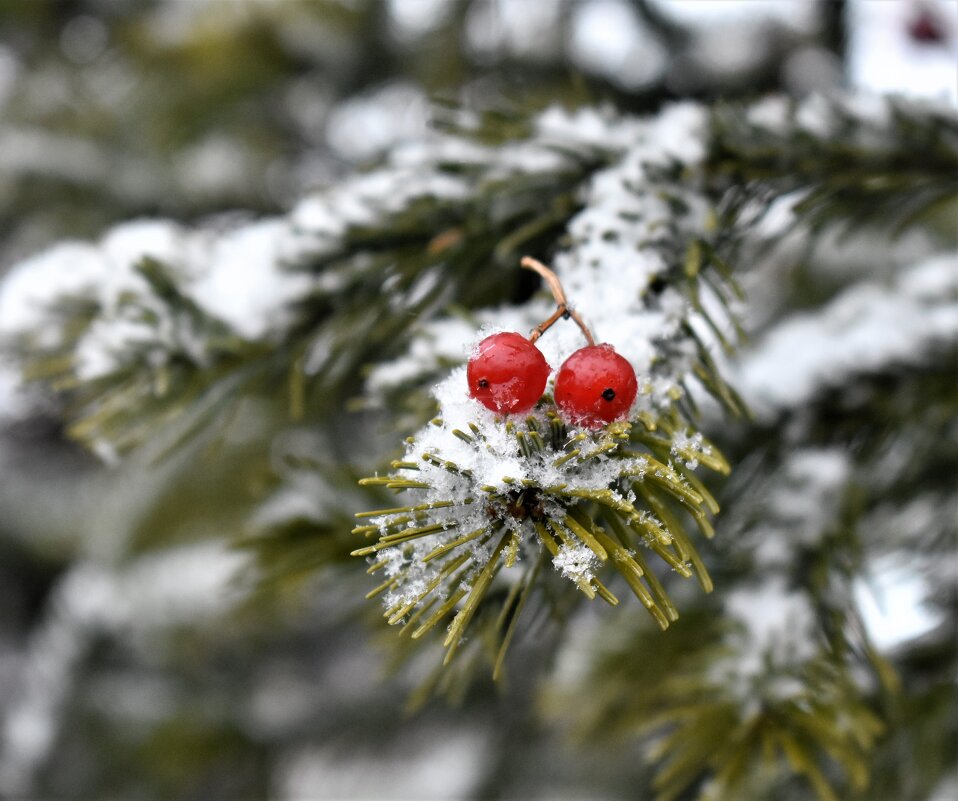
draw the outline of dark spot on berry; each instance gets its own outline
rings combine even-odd
[[[489,384],[488,380],[483,378],[478,381],[478,388],[483,389],[488,388]]]
[[[607,401],[611,402],[616,396],[614,389],[610,388],[606,388],[602,393],[602,397]]]

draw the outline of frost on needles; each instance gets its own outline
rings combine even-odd
[[[654,558],[686,579],[694,575],[707,592],[712,583],[682,519],[688,514],[705,536],[713,536],[709,517],[718,507],[691,467],[695,462],[726,473],[726,462],[699,436],[689,437],[679,413],[657,409],[649,383],[631,411],[634,422],[614,422],[597,431],[564,424],[549,398],[524,417],[500,418],[466,396],[464,371],[460,367],[436,389],[441,414],[409,442],[404,458],[393,462],[391,474],[364,479],[361,483],[403,491],[404,505],[364,513],[354,532],[379,539],[353,553],[370,557],[370,572],[384,579],[369,595],[383,595],[387,620],[417,639],[449,616],[447,662],[454,655],[469,624],[496,579],[508,588],[492,631],[499,644],[497,674],[520,613],[542,568],[557,570],[587,596],[616,605],[619,599],[599,577],[607,567],[621,578],[663,629],[679,615],[651,563]]]

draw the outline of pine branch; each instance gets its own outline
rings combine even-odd
[[[761,190],[768,199],[798,190],[805,194],[794,210],[814,231],[842,220],[848,226],[874,225],[898,234],[932,215],[936,210],[954,206],[958,197],[958,119],[950,109],[906,99],[853,96],[831,99],[815,96],[797,105],[774,97],[745,108],[740,104],[715,106],[713,113],[713,146],[710,152],[709,172],[721,187],[744,186],[743,200]]]
[[[336,404],[358,384],[359,365],[399,351],[410,322],[454,298],[468,306],[501,295],[504,285],[476,280],[503,251],[503,241],[517,248],[547,236],[563,222],[559,209],[573,208],[576,184],[606,158],[608,123],[594,116],[596,145],[575,137],[565,148],[577,157],[562,155],[563,126],[576,127],[558,114],[552,123],[528,141],[494,150],[450,135],[423,149],[415,147],[395,154],[392,163],[303,202],[286,218],[235,227],[225,231],[187,230],[161,223],[120,226],[98,245],[68,245],[20,266],[5,283],[2,335],[15,349],[27,375],[60,392],[65,389],[80,440],[121,452],[144,441],[218,383],[232,381],[231,393],[270,392],[283,385],[293,412]],[[206,317],[184,361],[181,348],[166,339],[182,310],[182,298],[189,298]],[[137,266],[144,256],[167,271],[175,291],[165,299],[139,279]],[[76,260],[82,261],[85,271],[77,276]],[[135,420],[123,412],[136,407]],[[96,361],[92,372],[83,359]]]
[[[576,737],[599,746],[622,738],[643,740],[658,770],[655,784],[659,800],[668,801],[697,788],[699,799],[752,796],[758,776],[776,792],[795,775],[801,777],[823,801],[863,792],[868,785],[870,756],[886,726],[874,697],[879,686],[890,692],[898,687],[893,670],[869,648],[849,593],[859,546],[857,505],[844,494],[848,476],[836,475],[843,457],[840,452],[800,451],[776,474],[767,466],[738,480],[749,484],[749,491],[728,501],[716,600],[723,602],[721,612],[711,605],[692,611],[689,619],[678,622],[667,638],[640,628],[624,641],[595,631],[593,641],[568,645],[591,655],[589,669],[571,682],[559,680],[548,699],[555,715],[571,716]],[[725,584],[722,573],[740,570],[743,559],[754,562],[748,574],[759,577],[746,587]],[[575,704],[572,698],[592,698],[591,704]],[[635,693],[634,687],[655,688]]]
[[[77,246],[22,265],[4,284],[5,308],[3,334],[15,346],[27,373],[56,390],[67,389],[78,438],[121,453],[145,440],[218,383],[234,375],[232,392],[283,392],[294,415],[318,411],[359,385],[359,366],[400,354],[417,319],[427,319],[452,300],[471,308],[504,299],[514,282],[512,267],[518,253],[554,242],[566,228],[574,245],[555,265],[585,269],[593,258],[612,263],[638,245],[658,252],[664,262],[648,263],[644,306],[655,308],[657,287],[680,287],[703,267],[723,273],[750,221],[735,225],[736,210],[801,187],[867,207],[912,191],[916,201],[895,207],[924,212],[954,189],[955,123],[948,114],[891,104],[857,115],[852,103],[777,109],[769,123],[769,103],[735,111],[715,110],[710,133],[689,106],[648,122],[550,111],[526,123],[488,117],[468,133],[497,145],[471,144],[461,131],[440,136],[426,147],[398,151],[386,166],[305,201],[285,219],[220,232],[118,228],[97,247]],[[169,343],[161,329],[179,312],[135,280],[137,263],[145,256],[164,266],[181,297],[191,297],[210,319],[194,343]],[[89,265],[88,280],[72,287],[57,276],[68,253]],[[740,406],[701,352],[699,378],[733,407]],[[651,238],[646,217],[653,196],[669,206],[660,235]],[[115,292],[129,281],[143,310],[134,314]],[[619,219],[604,213],[604,197],[617,197]],[[96,288],[93,276],[107,269],[112,277],[106,289]],[[576,217],[582,190],[595,174],[583,213]],[[670,142],[662,132],[677,124],[687,136]],[[49,312],[25,320],[21,310],[39,304]],[[721,215],[721,226],[706,228],[711,206]],[[504,271],[505,283],[487,280],[489,267]],[[97,374],[84,369],[84,359],[101,360]],[[280,288],[267,290],[249,280],[253,275]],[[504,129],[526,137],[501,143]],[[116,409],[142,408],[133,421]],[[703,199],[697,189],[704,176],[711,182]],[[632,203],[621,199],[621,188],[637,193]],[[235,307],[221,302],[226,293],[237,294]],[[684,294],[694,302],[700,293],[691,285]],[[599,176],[596,171],[611,163],[619,165]],[[38,287],[44,271],[52,285]]]

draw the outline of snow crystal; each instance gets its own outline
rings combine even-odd
[[[507,491],[512,487],[508,479],[533,481],[536,486],[553,486],[560,484],[584,490],[605,489],[625,470],[634,469],[639,472],[646,464],[642,458],[589,462],[587,466],[580,469],[568,464],[558,467],[553,464],[554,455],[546,458],[521,456],[515,438],[495,415],[468,395],[465,368],[458,368],[433,390],[439,402],[443,421],[440,426],[428,425],[417,437],[409,452],[434,452],[472,472],[473,482],[465,482],[462,491],[473,492],[473,486],[489,485],[501,491]],[[478,425],[483,439],[482,448],[452,436],[453,429],[470,432],[470,423]],[[424,467],[431,481],[442,483],[442,489],[437,491],[433,500],[443,500],[443,492],[450,489],[443,479],[448,473],[441,468]],[[570,426],[570,437],[581,430]],[[548,428],[548,422],[541,420],[542,428]],[[456,498],[461,501],[466,497],[461,495]]]
[[[573,581],[586,580],[591,580],[598,562],[597,558],[591,549],[581,543],[577,545],[563,545],[553,559],[553,563],[563,576]]]
[[[703,436],[700,432],[690,433],[686,431],[677,431],[672,437],[671,454],[680,464],[685,464],[690,470],[695,470],[699,464],[697,455],[703,455],[708,456],[711,452],[711,447],[706,444]]]

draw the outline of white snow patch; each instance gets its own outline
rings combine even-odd
[[[561,572],[563,576],[573,581],[586,580],[592,579],[598,562],[597,558],[590,548],[582,544],[572,546],[563,545],[553,559],[554,566]]]
[[[806,595],[787,588],[783,577],[774,575],[756,586],[735,589],[726,596],[724,604],[727,615],[743,625],[742,633],[738,639],[734,661],[730,663],[738,677],[757,677],[763,675],[768,663],[777,667],[799,665],[816,654],[816,615]]]
[[[862,283],[851,287],[818,312],[795,314],[770,330],[756,346],[730,366],[730,381],[756,413],[766,418],[774,416],[778,409],[798,407],[808,402],[823,388],[846,381],[849,374],[861,373],[895,364],[919,363],[933,346],[955,341],[958,336],[958,255],[944,254],[929,259],[899,276],[892,286]]]
[[[404,82],[390,82],[360,96],[351,98],[334,107],[327,122],[327,137],[330,145],[347,158],[356,161],[364,161],[380,155],[390,147],[404,141],[424,136],[427,132],[428,102],[425,94],[417,85]]]
[[[590,0],[574,7],[570,28],[568,47],[572,60],[582,69],[602,76],[627,89],[635,89],[653,83],[661,77],[667,62],[667,54],[662,44],[647,29],[632,7],[622,0]]]
[[[435,788],[441,788],[441,797],[446,801],[472,798],[485,771],[488,758],[488,748],[481,733],[460,729],[455,732],[437,731],[401,738],[390,747],[377,749],[375,753],[367,754],[340,747],[304,748],[292,752],[282,762],[274,779],[275,785],[270,795],[282,801],[300,801],[304,799],[414,799],[428,797]]]
[[[561,4],[552,2],[529,2],[525,0],[496,0],[496,2],[479,2],[469,4],[465,21],[465,45],[481,59],[492,57],[501,58],[503,54],[510,54],[518,58],[531,61],[553,60],[559,48],[558,38]]]
[[[878,93],[893,93],[942,100],[958,105],[958,80],[955,73],[958,60],[958,4],[951,0],[925,0],[921,3],[876,2],[872,0],[851,0],[848,5],[848,38],[847,68],[851,85]],[[943,41],[935,43],[915,41],[909,34],[909,24],[923,8],[935,19],[944,34]]]
[[[758,126],[774,132],[784,132],[791,119],[791,103],[788,98],[782,95],[769,95],[751,104],[746,113],[747,119],[750,124]]]
[[[448,15],[452,4],[450,0],[397,0],[387,0],[387,6],[390,24],[395,34],[401,39],[410,39],[417,38],[433,30],[444,22]]]
[[[717,26],[740,25],[752,21],[773,20],[783,24],[804,30],[814,23],[816,16],[814,8],[802,0],[653,0],[654,5],[659,7],[666,14],[682,24],[698,28],[711,29]]]
[[[537,116],[534,122],[535,136],[545,144],[575,144],[605,150],[623,150],[635,143],[644,123],[634,118],[623,117],[608,108],[584,107],[572,110],[557,106],[551,106]]]
[[[252,223],[229,232],[214,241],[207,256],[208,270],[200,279],[188,286],[188,294],[207,312],[228,324],[241,335],[249,339],[259,339],[284,328],[290,318],[290,303],[306,294],[313,281],[308,274],[283,269],[291,235],[287,222],[282,217]]]
[[[0,283],[0,336],[21,336],[31,333],[41,346],[52,346],[60,343],[60,332],[47,326],[47,316],[59,299],[79,298],[94,299],[105,276],[106,267],[103,257],[94,246],[79,242],[64,242],[38,255],[20,263],[9,272]]]
[[[925,574],[928,569],[929,558],[917,556],[911,551],[887,553],[871,561],[862,577],[856,579],[853,590],[855,600],[861,613],[869,636],[878,649],[887,652],[934,629],[944,621],[944,614],[926,604],[931,593]]]

